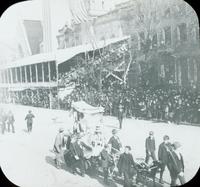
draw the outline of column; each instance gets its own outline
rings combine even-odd
[[[19,67],[20,71],[20,75],[21,83],[23,82],[22,79],[22,67]]]
[[[11,82],[12,85],[13,83],[13,78],[12,69],[10,69]]]
[[[5,69],[4,72],[4,82],[7,83],[7,73]]]
[[[16,67],[15,70],[15,81],[18,82],[17,69]]]
[[[49,82],[51,82],[51,75],[50,66],[50,62],[48,62],[48,70]]]
[[[6,70],[4,70],[4,75],[3,73],[4,77],[4,83],[7,83],[7,79]]]
[[[4,83],[4,73],[2,69],[1,74],[2,83]]]
[[[40,82],[39,81],[38,77],[38,73],[37,64],[35,64],[36,77],[36,83]]]
[[[6,70],[6,76],[7,82],[9,85],[9,72],[7,68]]]
[[[27,74],[27,66],[24,66],[25,72],[25,82],[28,83]]]
[[[32,84],[32,70],[31,65],[29,65],[30,75],[30,81]]]

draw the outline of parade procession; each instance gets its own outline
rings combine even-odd
[[[0,19],[0,45],[1,51],[0,60],[0,167],[6,178],[14,185],[27,187],[94,187],[159,187],[180,186],[191,182],[199,169],[200,163],[199,155],[200,129],[200,58],[199,25],[198,18],[193,8],[182,0],[52,0],[33,0],[15,4],[5,10]]]

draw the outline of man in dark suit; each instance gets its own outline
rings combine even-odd
[[[121,130],[122,128],[122,124],[124,112],[124,108],[122,104],[122,101],[120,101],[118,109],[118,117],[120,128]]]
[[[149,137],[147,137],[145,142],[146,154],[145,162],[148,164],[150,156],[153,160],[154,161],[156,161],[155,150],[156,150],[155,141],[154,135],[153,131],[150,131],[149,133]]]
[[[177,180],[178,178],[181,184],[182,185],[186,183],[184,175],[184,162],[183,157],[179,150],[179,149],[181,146],[182,145],[178,142],[174,142],[172,145],[172,151],[169,152],[168,168],[170,173],[171,181],[171,186],[177,186]]]
[[[80,135],[78,135],[75,142],[71,143],[70,147],[70,151],[72,155],[73,159],[72,160],[71,166],[73,175],[74,174],[76,174],[76,167],[78,167],[79,168],[81,172],[81,176],[84,176],[85,174],[84,157],[83,146],[82,144]]]
[[[27,115],[26,114],[25,120],[27,120],[27,128],[28,132],[31,132],[32,130],[33,118],[35,118],[35,116],[33,115],[31,110],[30,109]]]
[[[121,142],[118,136],[117,135],[117,131],[118,130],[114,129],[112,131],[113,136],[109,139],[108,145],[109,143],[111,146],[111,153],[114,154],[118,153],[120,150],[122,146]]]
[[[125,152],[122,154],[121,154],[117,165],[120,175],[123,174],[124,180],[124,187],[131,187],[132,184],[131,180],[133,176],[133,169],[134,171],[136,167],[135,164],[132,154],[130,152],[131,148],[130,146],[126,146],[125,148]]]
[[[163,142],[159,145],[158,154],[158,160],[160,161],[161,165],[160,178],[159,182],[162,183],[163,183],[163,174],[168,163],[168,158],[169,152],[171,149],[171,143],[169,141],[169,136],[167,135],[166,134],[163,138]]]

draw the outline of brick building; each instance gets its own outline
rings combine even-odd
[[[167,83],[174,83],[180,86],[189,87],[187,86],[200,87],[200,67],[199,58],[200,54],[199,49],[199,25],[198,18],[192,7],[182,0],[168,0],[164,2],[161,0],[156,0],[152,1],[148,0],[141,1],[137,0],[132,0],[116,5],[115,9],[101,15],[94,17],[90,22],[93,28],[93,32],[96,41],[112,38],[130,35],[132,39],[132,48],[137,57],[136,60],[140,65],[142,70],[145,63],[151,64],[154,77],[152,81],[157,84],[161,81],[165,81]],[[64,48],[91,42],[91,36],[89,31],[88,33],[88,23],[84,22],[78,24],[74,24],[74,29],[64,27],[60,32],[62,34],[57,38],[60,43],[60,48]]]

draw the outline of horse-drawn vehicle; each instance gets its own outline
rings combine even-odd
[[[69,145],[79,136],[83,150],[84,156],[83,160],[84,162],[84,167],[87,174],[90,175],[103,176],[103,171],[101,163],[101,158],[100,154],[104,147],[104,143],[100,144],[93,144],[92,136],[96,131],[94,127],[92,127],[92,122],[89,126],[89,130],[82,132],[72,134],[67,138],[69,138],[68,145],[66,151],[64,155],[64,159],[67,164],[70,168],[71,160],[73,156],[70,152]],[[143,186],[154,187],[156,186],[159,187],[164,185],[160,183],[156,179],[156,175],[160,170],[160,162],[155,162],[151,165],[147,165],[144,161],[144,159],[136,159],[135,162],[136,167],[133,173],[132,182],[133,186]],[[123,178],[120,174],[118,168],[118,163],[121,152],[117,150],[117,153],[113,154],[110,153],[110,157],[111,159],[109,165],[109,177],[113,182],[123,184]],[[97,121],[97,115],[103,112],[102,108],[98,108],[90,106],[86,103],[82,102],[77,102],[72,105],[75,111],[81,113],[87,114],[95,116],[95,121]],[[101,120],[101,114],[98,119]]]

